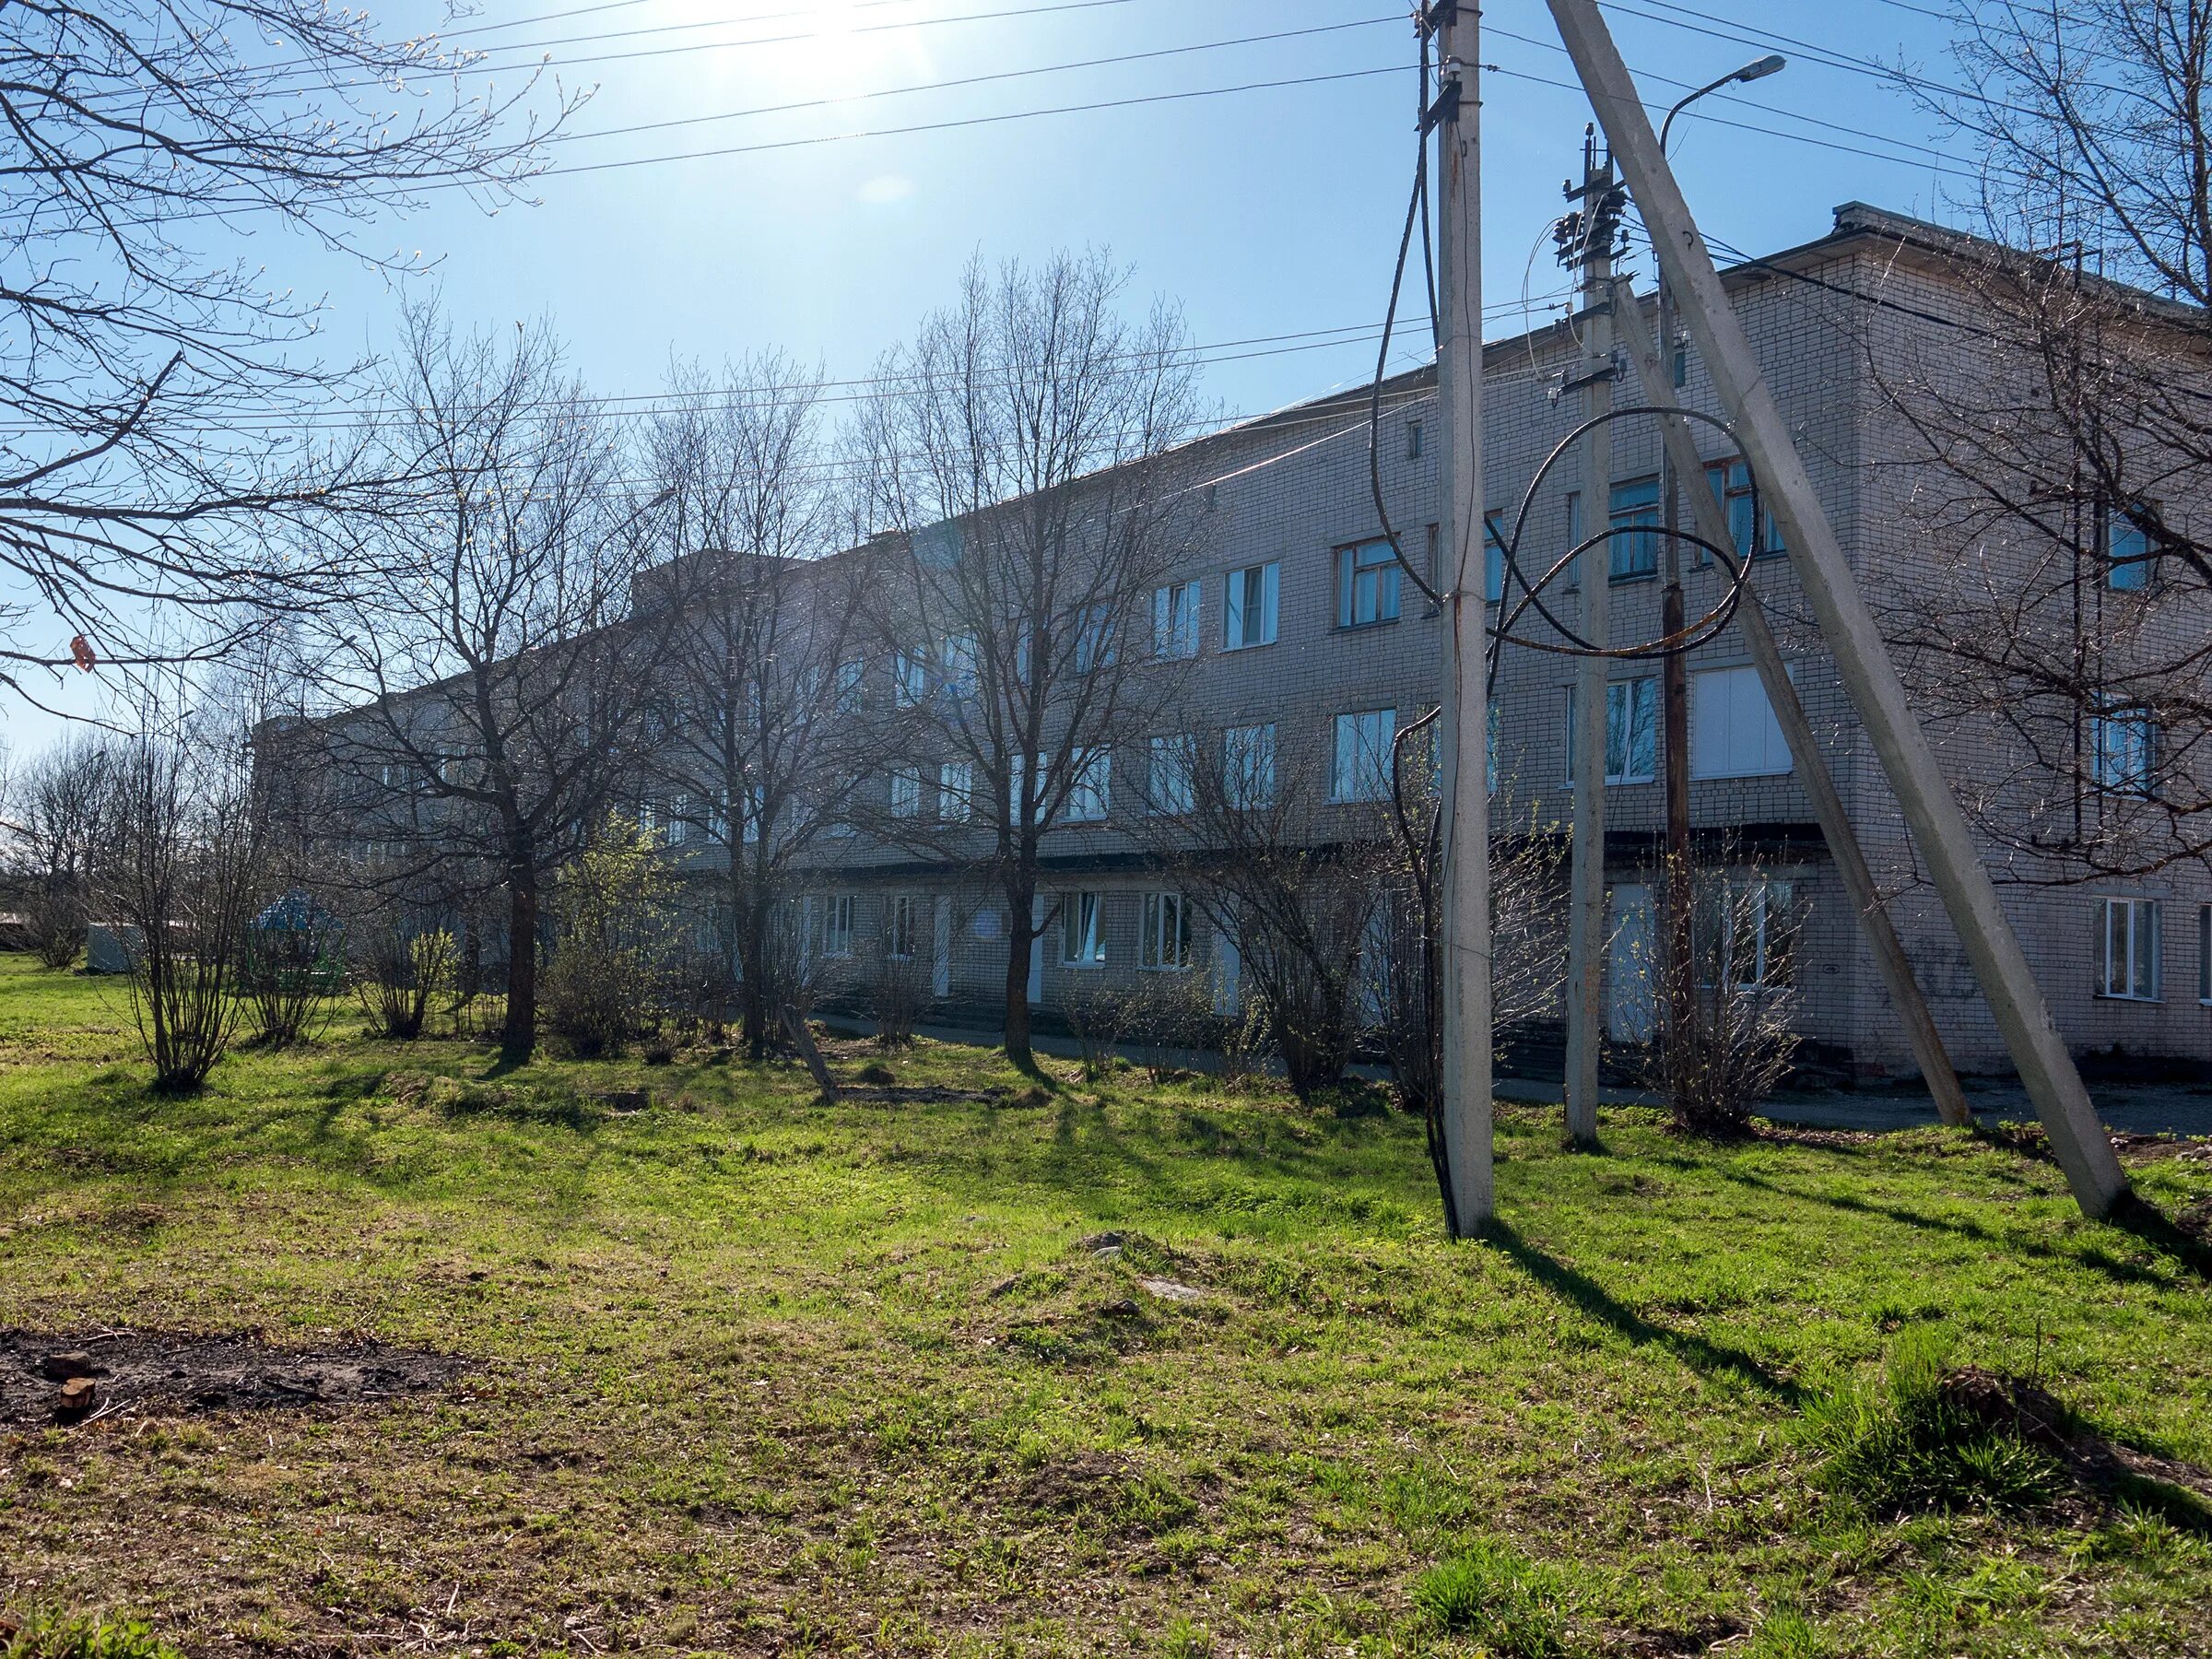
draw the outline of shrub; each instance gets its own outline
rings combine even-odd
[[[1416,1608],[1443,1631],[1474,1637],[1500,1659],[1552,1659],[1566,1653],[1564,1599],[1558,1576],[1499,1544],[1485,1541],[1424,1572],[1412,1588]]]
[[[634,821],[616,814],[607,819],[586,850],[562,870],[552,895],[558,936],[552,961],[541,985],[550,1028],[581,1057],[614,1052],[644,1031],[655,1017],[674,957],[673,877],[655,841]]]
[[[888,1053],[912,1046],[919,1019],[930,998],[930,971],[928,964],[908,956],[894,955],[886,948],[874,952],[872,978],[867,988],[868,1010],[876,1024],[876,1046]]]
[[[1802,1429],[1807,1442],[1824,1455],[1817,1478],[1826,1489],[1881,1511],[2022,1506],[2048,1500],[2059,1486],[2059,1468],[2052,1454],[2027,1437],[2031,1425],[1990,1412],[1959,1380],[1986,1375],[1948,1370],[1948,1342],[1939,1332],[1924,1328],[1900,1337],[1877,1379],[1848,1382],[1806,1407]]]
[[[430,1011],[440,999],[454,995],[459,956],[452,933],[439,928],[409,934],[391,925],[371,932],[361,947],[355,987],[362,1005],[371,1034],[395,1041],[413,1041],[423,1035]]]

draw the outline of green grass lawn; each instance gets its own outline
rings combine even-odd
[[[369,1043],[347,1027],[300,1053],[229,1059],[196,1100],[151,1097],[119,992],[0,958],[0,1326],[241,1334],[302,1347],[365,1335],[468,1356],[453,1388],[386,1405],[115,1415],[84,1426],[0,1430],[0,1612],[141,1618],[186,1653],[1448,1652],[1512,1654],[2201,1654],[2212,1650],[2212,1539],[2188,1503],[2065,1488],[2022,1504],[1896,1510],[1830,1490],[1805,1407],[1937,1332],[1957,1362],[2038,1376],[2094,1430],[2191,1477],[2212,1461],[2212,1297],[2197,1271],[2135,1233],[2082,1222],[2049,1162],[1959,1133],[1775,1137],[1720,1148],[1678,1139],[1652,1113],[1613,1113],[1605,1155],[1569,1155],[1550,1116],[1501,1110],[1497,1234],[1457,1247],[1443,1241],[1418,1124],[1129,1075],[1035,1093],[988,1053],[929,1045],[891,1064],[940,1097],[818,1103],[797,1068],[547,1062],[498,1080],[482,1048]],[[2138,1186],[2171,1215],[2212,1194],[2212,1158],[2136,1158]],[[616,1116],[589,1095],[643,1084],[653,1108]]]

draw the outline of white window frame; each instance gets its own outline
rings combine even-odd
[[[1104,935],[1102,924],[1103,894],[1095,890],[1065,892],[1062,897],[1060,966],[1065,968],[1086,971],[1103,968],[1106,963]]]
[[[1608,491],[1608,528],[1616,532],[1629,532],[1609,535],[1606,545],[1608,579],[1618,582],[1641,580],[1656,575],[1663,512],[1660,479],[1655,474],[1613,481]],[[1641,492],[1649,487],[1650,500],[1623,499],[1630,492]]]
[[[1230,571],[1224,581],[1224,651],[1253,650],[1277,642],[1279,628],[1280,561],[1269,561]]]
[[[895,767],[889,771],[888,809],[891,818],[912,819],[921,818],[924,785],[924,773],[918,766]]]
[[[911,893],[889,896],[886,902],[883,935],[885,958],[891,960],[907,961],[914,959],[917,930],[917,900]]]
[[[2134,897],[2108,897],[2099,900],[2099,971],[2097,995],[2100,999],[2153,1003],[2162,1000],[2161,970],[2161,917],[2158,900]],[[2116,959],[2113,947],[2115,918],[2125,916],[2121,950]]]
[[[853,659],[839,664],[836,668],[835,706],[836,712],[848,715],[860,713],[865,706],[865,659]]]
[[[1716,905],[1723,937],[1706,942],[1718,951],[1718,960],[1725,968],[1738,960],[1735,931],[1738,917],[1737,900],[1748,892],[1754,900],[1756,935],[1749,952],[1750,977],[1735,982],[1734,990],[1751,994],[1786,987],[1787,982],[1777,982],[1771,978],[1778,964],[1772,924],[1778,909],[1785,912],[1795,903],[1796,883],[1790,877],[1766,876],[1714,877],[1703,895],[1707,903]],[[1712,958],[1701,949],[1699,954],[1700,971]],[[1711,983],[1700,978],[1700,988],[1711,989]]]
[[[1142,898],[1139,969],[1151,971],[1185,971],[1192,967],[1190,904],[1181,892],[1162,890],[1146,892]]]
[[[980,683],[980,659],[977,638],[973,633],[959,633],[947,636],[942,649],[943,683],[949,696],[959,700],[971,700],[975,696]]]
[[[1194,808],[1197,746],[1195,737],[1186,733],[1151,735],[1147,744],[1147,812],[1157,817],[1188,816]]]
[[[1607,786],[1648,784],[1656,781],[1658,763],[1658,681],[1655,676],[1607,681],[1606,686],[1606,769],[1604,782]],[[1629,767],[1633,769],[1636,706],[1640,701],[1647,705],[1644,729],[1650,737],[1648,769],[1614,771],[1617,749]],[[1566,712],[1565,748],[1569,781],[1574,778],[1574,758],[1576,688],[1571,683],[1563,688]],[[1493,753],[1491,792],[1495,792]]]
[[[1111,811],[1111,750],[1100,746],[1073,749],[1066,761],[1072,768],[1071,779],[1061,809],[1059,822],[1067,825],[1104,822]]]
[[[849,959],[853,954],[855,898],[850,893],[825,895],[822,947],[824,958]]]
[[[1254,810],[1273,806],[1276,789],[1277,728],[1273,721],[1224,728],[1221,777],[1228,804],[1240,810]]]
[[[910,708],[918,706],[926,699],[929,678],[929,659],[925,649],[918,647],[895,653],[893,662],[893,699],[895,708]]]
[[[965,760],[942,762],[937,770],[938,816],[942,821],[952,823],[971,822],[974,817],[972,762]]]
[[[1336,804],[1358,804],[1389,799],[1391,792],[1392,759],[1396,733],[1395,707],[1345,712],[1335,715],[1333,732],[1330,800]],[[1377,734],[1382,734],[1379,749],[1376,745]]]
[[[1159,660],[1189,660],[1200,654],[1203,582],[1194,580],[1157,588],[1154,596],[1154,653]]]
[[[1101,603],[1086,606],[1079,617],[1076,638],[1074,664],[1076,673],[1083,676],[1112,667],[1118,662],[1119,628],[1113,606]]]

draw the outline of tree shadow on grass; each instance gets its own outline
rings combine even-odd
[[[1613,1297],[1594,1279],[1542,1251],[1504,1222],[1493,1219],[1483,1230],[1482,1239],[1499,1247],[1537,1283],[1639,1347],[1657,1345],[1702,1375],[1735,1379],[1795,1408],[1806,1396],[1802,1386],[1741,1349],[1654,1322]]]
[[[2175,1277],[2122,1258],[2095,1245],[2073,1252],[2000,1232],[1978,1222],[1928,1214],[1900,1206],[1849,1195],[1809,1192],[1738,1170],[1721,1169],[1724,1178],[1783,1198],[1882,1218],[1919,1230],[1950,1234],[2038,1259],[2088,1266],[2121,1283],[2168,1290],[2185,1288]],[[2131,1194],[2109,1223],[2137,1237],[2204,1277],[2206,1248],[2184,1234],[2154,1207]]]

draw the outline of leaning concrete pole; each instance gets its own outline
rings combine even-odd
[[[1479,1230],[1492,1215],[1492,1023],[1488,851],[1486,613],[1483,586],[1478,92],[1476,6],[1443,0],[1439,38],[1441,66],[1434,196],[1441,209],[1438,377],[1442,478],[1440,541],[1449,553],[1441,734],[1442,822],[1440,961],[1442,1115],[1457,1231],[1463,1238]]]
[[[2102,1218],[2127,1192],[2127,1184],[1928,741],[1910,709],[1901,681],[1762,375],[1594,0],[1547,0],[1547,5],[1640,209],[1670,286],[1749,464],[1773,506],[1804,592],[1952,922],[2078,1205],[2090,1217]]]
[[[1828,766],[1818,747],[1813,729],[1753,589],[1747,589],[1735,618],[1833,861],[1943,1123],[1959,1127],[1972,1122],[1971,1112]],[[1663,418],[1658,423],[1677,477],[1691,482],[1686,489],[1699,536],[1716,546],[1730,547],[1726,510],[1704,482],[1703,464],[1688,423]],[[1652,331],[1647,327],[1628,278],[1616,279],[1613,312],[1620,335],[1638,371],[1643,404],[1662,410],[1676,407],[1672,385]]]
[[[1605,847],[1609,659],[1587,653],[1577,660],[1573,709],[1571,864],[1563,1097],[1569,1138],[1577,1147],[1594,1147],[1598,1135],[1599,1065],[1606,1018],[1606,896]],[[1594,141],[1586,137],[1578,218],[1580,235],[1569,249],[1581,268],[1583,359],[1575,371],[1583,385],[1584,417],[1594,419],[1610,412],[1613,401],[1612,254],[1617,228],[1611,199],[1617,190],[1611,163],[1597,164]],[[1578,559],[1579,627],[1585,641],[1600,649],[1609,644],[1612,542],[1600,539]],[[1580,473],[1583,536],[1595,535],[1610,523],[1611,426],[1598,423],[1583,438]]]

